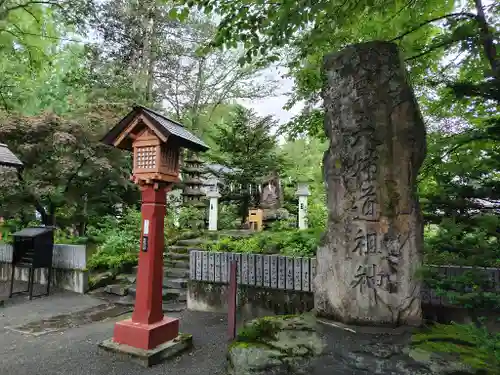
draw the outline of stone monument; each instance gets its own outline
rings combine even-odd
[[[338,53],[326,56],[323,67],[325,78],[323,94],[325,113],[325,131],[331,143],[324,156],[324,169],[329,215],[327,229],[317,253],[317,275],[315,279],[315,305],[318,315],[346,323],[384,325],[419,325],[422,319],[419,280],[414,274],[421,264],[423,240],[423,225],[416,192],[416,177],[426,154],[425,127],[396,45],[391,43],[374,41],[350,46]]]

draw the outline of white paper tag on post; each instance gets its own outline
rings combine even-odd
[[[143,235],[148,235],[149,233],[149,220],[144,220]]]

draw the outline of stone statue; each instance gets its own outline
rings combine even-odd
[[[322,93],[325,111],[325,131],[330,141],[330,145],[324,156],[324,169],[329,215],[327,229],[317,253],[317,275],[314,282],[316,311],[321,316],[350,323],[384,325],[420,325],[422,319],[419,281],[415,273],[422,263],[423,223],[416,193],[416,179],[426,151],[424,124],[412,90],[408,83],[397,45],[386,42],[370,42],[350,46],[338,53],[324,57],[325,86]]]
[[[279,198],[276,187],[275,187],[273,183],[268,183],[264,188],[262,192],[261,207],[264,208],[278,208],[279,204]]]
[[[284,219],[288,218],[289,214],[288,211],[283,208],[283,191],[280,183],[278,173],[273,173],[273,174],[263,179],[263,183],[261,186],[261,192],[259,202],[259,208],[263,210],[264,221],[270,221]]]

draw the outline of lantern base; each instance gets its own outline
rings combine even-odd
[[[150,350],[141,349],[127,345],[117,343],[112,339],[106,340],[99,344],[100,348],[108,352],[112,353],[145,367],[149,367],[160,363],[166,360],[177,356],[182,352],[192,348],[192,335],[179,333],[177,337],[158,346]]]
[[[179,319],[166,317],[162,317],[164,318],[158,322],[152,324],[148,324],[133,322],[132,319],[126,319],[115,324],[113,339],[117,344],[123,344],[141,349],[148,350],[153,349],[159,345],[176,338],[179,333]]]

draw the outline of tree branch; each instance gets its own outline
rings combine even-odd
[[[89,157],[85,157],[75,171],[68,179],[64,191],[63,189],[63,193],[67,193],[72,182],[76,177],[87,161]]]
[[[389,41],[389,42],[393,42],[399,40],[412,33],[416,31],[422,27],[428,24],[441,20],[448,18],[459,17],[461,17],[475,19],[478,17],[475,14],[467,12],[460,12],[458,13],[452,13],[448,14],[428,20],[421,23],[413,28],[398,36],[390,40]]]
[[[493,37],[486,19],[483,7],[481,0],[475,0],[475,5],[477,12],[477,16],[476,18],[479,25],[480,34],[485,54],[490,64],[492,70],[495,77],[499,77],[500,75],[496,58],[496,48]]]
[[[18,9],[23,9],[27,12],[26,8],[30,6],[31,5],[51,5],[59,7],[62,9],[63,8],[58,2],[52,1],[38,1],[34,0],[32,1],[26,1],[28,2],[22,4],[18,4],[9,8],[7,8],[1,13],[0,14],[0,19],[4,19],[8,14],[9,12],[14,11]]]

